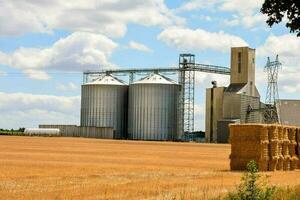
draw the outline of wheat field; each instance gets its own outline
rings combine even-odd
[[[104,199],[206,199],[224,195],[238,184],[242,173],[229,171],[229,163],[230,145],[159,142],[149,142],[71,138],[31,137],[11,136],[0,136],[0,199]],[[300,171],[264,173],[270,176],[271,184],[282,185],[300,185]]]

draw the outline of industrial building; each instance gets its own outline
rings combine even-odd
[[[300,109],[300,103],[295,101],[283,100],[277,105],[278,108],[274,110],[278,69],[280,65],[277,57],[272,63],[269,59],[266,67],[268,71],[270,87],[268,99],[265,104],[260,102],[260,95],[255,84],[255,49],[247,47],[232,47],[231,52],[231,68],[196,63],[194,54],[179,54],[179,67],[173,68],[149,68],[123,69],[99,71],[84,71],[81,99],[81,115],[80,126],[70,125],[41,125],[40,128],[59,128],[62,136],[119,139],[168,141],[181,140],[187,141],[196,140],[194,128],[194,108],[195,72],[213,73],[225,75],[230,75],[230,85],[218,87],[216,81],[212,81],[213,87],[206,90],[205,142],[227,143],[229,135],[228,124],[233,123],[247,123],[270,122],[274,119],[279,119],[279,113],[282,120],[285,124],[299,125],[296,115],[291,117],[290,111]],[[165,73],[177,76],[178,80],[168,78]],[[119,76],[128,76],[128,83],[120,79]],[[141,77],[136,80],[137,76]]]
[[[229,134],[228,125],[230,123],[248,123],[261,122],[262,117],[260,112],[254,112],[248,113],[249,106],[253,109],[260,109],[261,106],[259,93],[255,85],[255,50],[248,47],[233,47],[231,50],[231,68],[230,85],[227,87],[216,87],[216,85],[206,90],[206,121],[205,125],[206,141],[210,142],[227,143]]]
[[[87,127],[91,126],[114,129],[114,139],[151,140],[161,141],[188,140],[193,140],[195,135],[197,135],[194,131],[194,102],[195,72],[214,73],[225,75],[230,75],[230,69],[225,67],[195,63],[195,56],[192,54],[180,54],[179,59],[179,67],[157,68],[147,68],[123,69],[99,71],[86,71],[83,78],[84,82],[82,86],[81,119],[81,126]],[[164,75],[165,73],[174,75],[178,77],[178,81],[171,79]],[[119,76],[128,76],[128,84],[117,78]],[[139,80],[135,80],[137,76],[143,76]]]
[[[114,129],[114,139],[150,140],[173,140],[177,139],[178,129],[178,102],[180,86],[174,81],[162,75],[153,73],[145,77],[128,85],[120,80],[110,75],[105,75],[91,82],[86,83],[82,85],[81,122],[81,126],[92,127],[108,127]]]
[[[81,100],[81,121],[80,125],[83,127],[107,127],[115,129],[114,139],[122,139],[127,138],[127,125],[128,89],[128,85],[122,81],[110,75],[106,75],[93,81],[82,85]]]
[[[83,127],[85,126],[69,125],[39,125],[40,132],[41,131],[43,131],[43,129],[58,129],[61,137],[76,137],[95,138],[108,139],[112,139],[116,138],[116,133],[114,129],[110,127],[99,127],[89,126]],[[46,132],[45,132],[46,134],[48,133]]]
[[[187,135],[189,140],[194,134],[194,98],[195,76],[196,71],[208,73],[214,73],[226,75],[230,74],[230,68],[195,63],[195,56],[191,54],[180,54],[178,68],[159,68],[137,69],[129,69],[98,71],[90,71],[84,72],[84,81],[81,92],[81,113],[80,126],[72,125],[40,125],[40,128],[59,128],[62,136],[119,139],[173,141],[176,140],[181,140]],[[178,82],[163,75],[163,73],[177,74],[178,78]],[[115,78],[121,75],[128,75],[129,79],[128,84],[117,78]],[[140,80],[135,80],[136,75],[143,76]]]
[[[227,140],[228,123],[237,122],[255,122],[260,120],[260,115],[257,111],[246,114],[249,104],[253,109],[260,108],[260,96],[255,86],[255,50],[247,47],[238,47],[231,50],[231,69],[224,67],[209,65],[195,63],[195,56],[191,54],[181,54],[179,58],[179,68],[173,68],[123,69],[91,72],[92,71],[84,72],[84,82],[82,86],[81,103],[81,115],[80,126],[65,125],[41,125],[40,128],[59,128],[62,134],[66,136],[73,136],[103,138],[146,140],[192,140],[194,136],[194,102],[195,72],[215,73],[225,75],[231,75],[231,84],[227,87],[219,87],[215,86],[207,90],[206,99],[206,142],[218,142]],[[163,75],[163,73],[175,73],[178,77],[178,82]],[[115,78],[120,75],[128,75],[129,79],[128,84],[117,78]],[[139,80],[135,80],[136,75],[145,76]],[[104,131],[110,132],[106,135]]]
[[[140,80],[130,84],[129,89],[128,121],[128,139],[147,140],[174,140],[178,138],[178,103],[180,86],[174,81],[164,76],[154,73]]]

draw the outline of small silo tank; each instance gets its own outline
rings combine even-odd
[[[172,80],[159,74],[151,74],[151,75],[129,85],[129,93],[128,116],[128,139],[145,140],[172,140],[176,139],[177,133],[177,111],[180,86]]]
[[[110,75],[106,75],[96,80],[82,85],[81,106],[81,126],[109,127],[114,128],[115,132],[114,138],[127,138],[127,121],[128,85],[122,81]]]

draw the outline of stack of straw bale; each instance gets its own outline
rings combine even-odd
[[[286,170],[290,170],[290,157],[291,159],[289,152],[289,148],[290,142],[288,138],[289,127],[287,126],[286,125],[283,129],[283,147],[282,151],[283,159],[283,170],[288,171]]]
[[[300,157],[300,127],[297,127],[296,130],[296,135],[297,149],[296,154],[298,157],[299,159]],[[298,167],[300,170],[300,161],[298,161]]]
[[[278,126],[274,125],[270,125],[272,126],[268,126],[269,145],[269,157],[270,155],[269,164],[269,170],[271,171],[275,171],[277,168],[279,157],[279,141],[278,136],[279,138],[278,131]]]
[[[276,168],[276,170],[283,170],[283,164],[284,160],[283,153],[283,126],[278,125],[277,127],[278,133],[278,162]]]
[[[268,143],[269,145],[268,134],[268,129],[266,125],[258,124],[241,124],[239,125],[230,125],[230,139],[231,145],[231,154],[230,158],[231,160],[230,165],[232,170],[245,170],[246,166],[249,161],[254,160],[258,163],[259,169],[261,171],[268,171],[269,152]]]
[[[300,168],[299,156],[300,152],[300,127],[286,126],[275,124],[270,125],[262,124],[229,124],[231,149],[230,162],[231,170],[245,170],[247,163],[252,160],[257,161],[260,171],[290,170]]]
[[[290,142],[289,145],[290,164],[290,169],[293,170],[298,168],[298,159],[299,161],[297,154],[296,155],[297,149],[297,142],[296,140],[297,128],[292,126],[290,127],[288,127],[288,138]]]

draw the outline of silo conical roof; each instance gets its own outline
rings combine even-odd
[[[99,78],[91,82],[84,84],[87,85],[127,85],[126,83],[121,80],[117,79],[117,78],[110,75],[106,75],[104,76]]]
[[[150,75],[135,82],[132,84],[178,84],[173,80],[171,79],[166,77],[159,74],[153,73],[154,74],[150,74]]]

